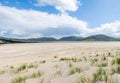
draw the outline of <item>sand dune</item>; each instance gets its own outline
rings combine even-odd
[[[114,63],[113,61],[120,58],[120,43],[118,42],[83,42],[77,43],[79,42],[69,43],[65,43],[61,42],[63,43],[40,43],[12,44],[8,44],[0,45],[0,83],[49,83],[93,83],[93,80],[95,81],[94,83],[106,83],[105,81],[105,77],[106,75],[107,83],[120,83],[120,79],[119,81],[120,76],[120,72],[119,68],[117,71],[117,68],[120,64],[115,61]],[[94,75],[95,75],[99,69],[101,69],[103,73],[105,71],[104,76],[103,74],[101,79],[99,75],[96,79]],[[82,79],[85,82],[81,82]]]

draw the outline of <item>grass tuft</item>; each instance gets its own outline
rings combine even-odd
[[[116,58],[116,62],[119,66],[120,64],[120,58]]]
[[[27,67],[27,65],[25,64],[23,65],[21,65],[21,66],[17,68],[16,73],[17,73],[26,69]]]
[[[106,79],[106,71],[104,69],[100,68],[99,68],[96,73],[93,74],[93,80],[94,82],[99,81],[105,81]]]
[[[0,72],[0,76],[1,75],[5,73],[5,70],[1,70]]]
[[[10,82],[13,83],[25,83],[25,82],[27,78],[25,77],[19,77],[14,79]]]
[[[77,67],[70,69],[69,74],[70,75],[72,75],[76,73],[80,73],[81,71],[82,70],[78,67]]]

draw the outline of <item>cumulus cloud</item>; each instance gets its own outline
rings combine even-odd
[[[34,10],[26,10],[20,9],[22,10],[13,7],[9,7],[0,5],[0,36],[10,37],[21,38],[25,38],[40,37],[44,36],[55,37],[69,36],[72,35],[83,36],[85,37],[91,35],[100,34],[104,34],[110,36],[116,37],[120,37],[120,21],[115,21],[111,23],[102,24],[100,27],[90,28],[88,28],[87,23],[74,17],[68,16],[70,15],[62,14],[49,14],[47,13]]]
[[[51,34],[48,36],[57,35],[67,35],[68,32],[67,31],[69,31],[69,35],[75,34],[77,31],[77,34],[82,32],[86,31],[87,27],[86,29],[87,25],[86,22],[79,20],[76,18],[72,17],[68,15],[60,14],[54,15],[56,14],[50,14],[43,12],[32,10],[23,10],[17,9],[12,7],[0,6],[0,30],[1,28],[0,33],[3,37],[4,36],[8,35],[12,37],[35,37],[36,34],[36,37],[41,36],[45,36],[45,32],[47,34]],[[66,32],[63,32],[64,29]],[[72,31],[69,30],[71,29]],[[60,34],[57,34],[58,33]],[[64,34],[65,33],[67,34]]]
[[[37,6],[44,6],[48,5],[53,6],[59,11],[63,13],[66,11],[76,11],[77,10],[79,5],[81,4],[80,1],[76,0],[37,0],[38,4],[37,2]]]
[[[119,37],[120,39],[120,21],[115,21],[115,22],[103,24],[99,27],[97,27],[93,29],[92,29],[90,33],[93,34],[93,33],[96,34],[103,34],[114,37]]]

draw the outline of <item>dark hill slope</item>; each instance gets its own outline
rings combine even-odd
[[[100,35],[102,34],[98,35],[93,35],[82,39],[81,41],[119,41],[119,39],[118,39],[104,35]]]

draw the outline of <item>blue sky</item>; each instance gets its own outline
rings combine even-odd
[[[119,6],[120,0],[82,0],[83,5],[79,8],[77,12],[72,15],[75,15],[80,19],[87,21],[89,23],[90,27],[94,27],[102,25],[100,24],[108,23],[112,22],[116,20],[120,20],[120,13],[119,15],[120,11],[119,12],[120,8],[120,4]]]
[[[0,23],[0,27],[1,33],[0,31],[0,36],[24,38],[31,37],[37,37],[46,36],[59,37],[72,35],[81,36],[87,36],[97,34],[103,34],[115,37],[120,37],[120,21],[119,23],[120,17],[120,4],[119,6],[120,0],[65,0],[67,1],[61,0],[0,0],[1,5],[0,6],[1,7],[0,12],[0,19],[1,19]],[[32,23],[30,22],[35,23],[30,26],[29,23]],[[15,21],[18,21],[18,24],[17,22],[14,26]],[[55,19],[57,21],[52,21]],[[44,26],[42,25],[43,23],[44,25]]]

